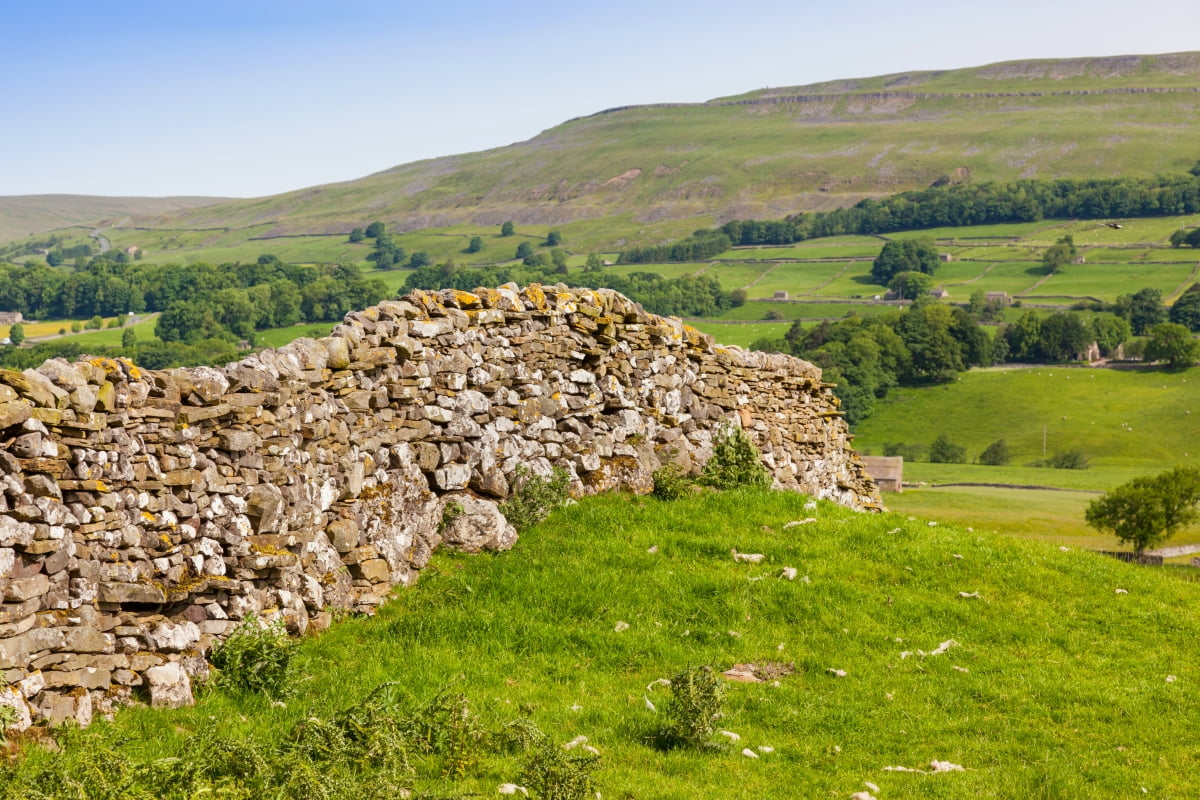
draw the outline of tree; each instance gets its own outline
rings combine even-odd
[[[1163,306],[1161,290],[1152,288],[1145,288],[1133,294],[1118,296],[1113,309],[1116,314],[1125,318],[1130,324],[1133,334],[1140,336],[1146,334],[1150,328],[1167,319],[1167,309]]]
[[[1000,466],[1008,463],[1011,459],[1011,451],[1005,440],[1002,438],[990,443],[980,455],[978,460],[980,464],[995,466]]]
[[[1066,266],[1072,263],[1076,255],[1077,251],[1071,235],[1067,235],[1060,239],[1045,252],[1043,258],[1043,265],[1047,273],[1052,274],[1060,271]]]
[[[1193,332],[1200,331],[1200,284],[1194,284],[1182,295],[1178,298],[1169,311],[1169,321],[1175,323],[1183,325]]]
[[[47,254],[46,259],[48,265],[52,267],[58,267],[64,263],[64,257],[62,251],[56,249]]]
[[[1147,343],[1144,356],[1147,361],[1165,361],[1172,370],[1194,365],[1200,350],[1200,343],[1193,339],[1187,327],[1176,323],[1165,322],[1152,327],[1149,332],[1150,337]]]
[[[557,230],[551,230],[549,233],[545,242],[546,246],[557,247],[561,245],[562,241],[562,234]]]
[[[743,287],[730,291],[730,299],[731,303],[734,308],[740,307],[744,305],[748,297],[747,292]]]
[[[526,259],[534,254],[534,250],[532,244],[527,241],[519,243],[514,257],[517,259]]]
[[[1180,528],[1191,524],[1200,518],[1197,506],[1200,502],[1200,468],[1179,466],[1171,470],[1152,476],[1139,477],[1108,492],[1100,498],[1090,503],[1085,512],[1085,519],[1092,528],[1115,535],[1120,542],[1131,544],[1139,557],[1147,548],[1167,540]]]
[[[556,274],[569,274],[567,258],[565,251],[560,248],[556,248],[551,251],[551,262],[555,269]]]
[[[506,221],[501,225],[500,234],[501,237],[509,237],[515,235],[515,224],[511,221]]]
[[[929,461],[933,463],[965,463],[966,459],[965,447],[952,443],[946,434],[940,434],[930,447],[929,456]]]
[[[413,252],[408,263],[409,269],[419,269],[430,265],[432,261],[429,255],[423,251]]]
[[[368,238],[377,238],[385,233],[385,223],[376,220],[368,225],[365,231],[365,236]]]
[[[365,237],[365,233],[362,227],[354,227],[350,233],[348,238],[350,243],[360,243]]]
[[[137,339],[136,331],[132,328],[126,328],[122,333],[121,347],[125,350],[131,350],[136,347]]]
[[[603,261],[600,255],[596,253],[590,253],[587,258],[585,269],[586,272],[602,272]]]
[[[916,271],[931,275],[935,272],[939,263],[938,254],[931,241],[913,239],[887,241],[873,264],[871,274],[876,283],[886,286],[897,273],[908,271]]]
[[[888,284],[888,288],[897,293],[898,298],[914,300],[927,296],[933,285],[933,280],[930,275],[917,271],[906,271],[895,274]]]
[[[14,323],[10,328],[8,339],[9,337],[11,344],[18,346],[25,341],[25,335],[23,325],[20,323]]]
[[[468,245],[464,252],[471,254],[477,253],[483,250],[484,244],[482,237],[478,236],[473,236],[470,240]]]
[[[1091,332],[1100,349],[1102,355],[1107,356],[1112,354],[1132,336],[1132,330],[1127,320],[1112,314],[1101,314],[1093,319],[1091,325]]]

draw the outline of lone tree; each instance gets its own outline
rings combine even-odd
[[[26,337],[22,323],[15,323],[10,327],[9,338],[11,344],[18,346],[24,342]]]
[[[502,224],[500,231],[500,237],[506,237],[513,236],[515,233],[515,227],[513,221],[507,221]]]
[[[1046,250],[1043,256],[1043,266],[1048,274],[1053,274],[1060,271],[1074,260],[1077,254],[1077,250],[1072,235],[1068,234],[1057,240],[1055,244]]]
[[[1099,531],[1111,533],[1122,543],[1131,544],[1139,558],[1147,548],[1165,542],[1181,528],[1200,520],[1200,468],[1180,466],[1154,476],[1139,477],[1111,490],[1102,497],[1090,503],[1085,512],[1085,518],[1088,524]]]
[[[1179,369],[1193,365],[1200,350],[1200,342],[1192,338],[1190,331],[1186,326],[1171,322],[1165,322],[1154,326],[1149,331],[1150,337],[1145,350],[1145,360],[1152,362],[1166,362],[1170,369]]]

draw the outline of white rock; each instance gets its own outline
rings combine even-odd
[[[659,548],[656,544],[647,549],[647,554],[655,554],[659,552]]]
[[[933,760],[931,763],[932,771],[934,774],[946,772],[961,771],[965,771],[963,766],[946,761]]]
[[[741,738],[739,734],[726,730],[721,730],[717,732],[723,736],[727,737],[731,742],[738,742]]]
[[[961,666],[953,665],[951,669],[964,673],[969,673],[969,669]]]
[[[498,788],[498,794],[505,795],[515,795],[519,793],[524,796],[528,796],[528,792],[526,788],[512,783],[503,783]]]
[[[864,781],[864,787],[865,785],[869,791],[873,792],[879,792],[880,788],[872,782],[868,781]]]
[[[1128,591],[1122,588],[1118,588],[1115,590],[1115,594],[1128,594]]]
[[[826,672],[839,678],[843,678],[847,676],[847,672],[845,670],[833,668],[828,668]]]
[[[816,509],[818,504],[815,500],[811,500],[804,504],[804,509],[807,511],[811,511]]]
[[[794,567],[784,567],[781,571],[779,577],[788,580],[795,580],[798,575],[798,569]]]
[[[871,794],[867,791],[860,791],[851,795],[851,800],[878,800],[875,796]]]
[[[775,752],[775,750],[772,746],[766,745],[761,745],[757,748],[760,753],[765,754],[770,754]]]
[[[644,704],[647,709],[652,712],[656,712],[657,710],[653,703],[649,699],[649,698],[644,696]]]
[[[789,521],[783,525],[784,530],[800,526],[816,523],[818,519],[811,517],[800,520]]]
[[[149,689],[152,707],[160,707],[175,708],[194,704],[188,674],[178,662],[170,662],[146,670],[145,675]]]
[[[960,591],[958,594],[959,597],[964,599],[971,598],[975,598],[982,599],[982,595],[978,591],[970,592]]]
[[[1177,680],[1176,676],[1172,675],[1167,675],[1165,680],[1169,683],[1173,683]]]
[[[562,745],[562,749],[567,750],[574,748],[587,743],[588,739],[587,735],[580,735]]]
[[[742,750],[742,754],[744,757],[757,759],[759,756],[755,751],[749,748],[745,748]]]
[[[618,621],[614,627],[614,632],[619,633],[629,629],[629,624],[624,621]]]
[[[752,563],[756,564],[761,562],[765,559],[765,555],[760,553],[738,553],[735,548],[731,553],[734,561],[738,563]]]

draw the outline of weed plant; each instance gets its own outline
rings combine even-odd
[[[295,641],[289,638],[282,619],[266,624],[255,615],[250,615],[235,627],[232,633],[211,652],[211,662],[218,671],[217,679],[222,686],[237,690],[262,693],[273,698],[285,697],[295,692],[298,675],[295,668]]]
[[[759,453],[751,438],[740,428],[726,422],[719,426],[713,437],[713,454],[702,471],[700,482],[721,491],[743,487],[758,488],[769,488],[773,479],[761,462]]]
[[[517,465],[514,481],[515,489],[507,500],[500,504],[500,511],[510,523],[519,531],[523,531],[541,522],[555,509],[565,504],[569,498],[570,475],[561,468],[555,466],[549,478],[542,478],[523,465]]]

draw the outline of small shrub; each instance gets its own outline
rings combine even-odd
[[[710,666],[686,669],[671,679],[671,695],[663,710],[665,722],[659,733],[660,743],[665,747],[682,747],[711,748],[715,722],[723,716],[725,683]]]
[[[672,462],[655,471],[652,476],[654,484],[652,494],[657,497],[664,500],[676,500],[688,496],[691,492],[694,483],[690,476],[676,463]]]
[[[979,455],[979,463],[985,465],[998,466],[1006,464],[1011,460],[1011,452],[1005,440],[1003,439],[998,439],[987,446],[983,452]]]
[[[740,428],[726,422],[720,425],[713,437],[713,454],[702,470],[700,482],[720,490],[727,490],[742,487],[769,488],[773,478],[761,462],[758,450],[747,434]]]
[[[1074,469],[1078,470],[1087,469],[1089,465],[1087,456],[1081,450],[1070,450],[1056,453],[1046,460],[1046,466],[1056,469]]]
[[[929,452],[929,461],[933,463],[966,463],[966,448],[951,442],[945,434],[940,434],[930,447]]]
[[[572,755],[550,741],[545,740],[537,745],[520,776],[521,782],[535,793],[536,797],[548,800],[591,800],[598,794],[591,774],[599,760],[597,756],[584,754]]]
[[[519,531],[532,527],[547,518],[553,510],[566,504],[569,499],[570,475],[563,468],[555,467],[549,480],[538,476],[525,466],[519,465],[516,469],[514,483],[515,488],[509,498],[499,505],[499,509],[508,521]]]
[[[217,684],[239,690],[263,693],[276,698],[288,696],[294,691],[297,677],[294,658],[296,651],[294,641],[289,638],[281,619],[266,625],[254,615],[250,615],[237,626],[226,640],[212,650],[211,661],[218,671]]]
[[[7,728],[13,725],[18,721],[19,715],[17,709],[8,705],[0,704],[0,745],[7,745],[6,732]]]

